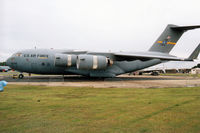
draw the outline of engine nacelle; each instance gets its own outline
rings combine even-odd
[[[108,66],[113,64],[113,61],[112,61],[108,58],[104,56],[90,55],[78,55],[77,60],[77,69],[84,70],[97,70],[106,69]]]
[[[62,54],[55,54],[55,66],[62,67],[67,67],[76,66],[77,56],[76,55]]]

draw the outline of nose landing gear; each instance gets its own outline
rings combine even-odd
[[[19,79],[23,79],[24,77],[24,75],[23,74],[19,74],[18,77]]]

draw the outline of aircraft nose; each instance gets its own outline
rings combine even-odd
[[[11,66],[11,58],[8,58],[6,61],[6,65],[9,66]]]

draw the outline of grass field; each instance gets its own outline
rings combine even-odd
[[[123,88],[80,88],[58,87],[36,86],[24,86],[8,85],[3,92],[0,93],[0,133],[25,133],[23,132],[31,133],[61,133],[65,132],[74,133],[108,133],[112,132],[117,133],[143,133],[147,132],[158,133],[185,133],[200,132],[200,88],[183,88],[145,89]]]

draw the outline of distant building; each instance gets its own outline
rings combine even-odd
[[[178,70],[176,69],[165,69],[165,73],[178,73]]]
[[[181,73],[190,73],[191,71],[191,69],[187,68],[189,69],[178,69],[178,72]]]
[[[200,68],[194,68],[192,69],[191,70],[191,74],[200,74]]]

